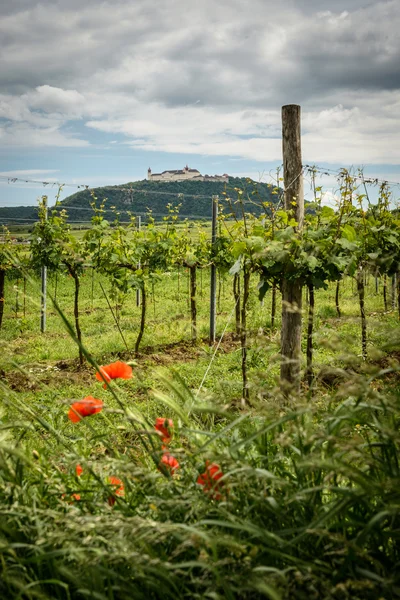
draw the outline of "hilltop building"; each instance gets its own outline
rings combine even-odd
[[[148,168],[148,175],[147,179],[150,181],[161,181],[165,182],[172,181],[185,181],[189,180],[194,181],[216,181],[229,182],[229,178],[228,174],[211,176],[207,175],[201,175],[197,169],[190,169],[187,164],[182,170],[168,170],[161,173],[152,173],[151,168]]]

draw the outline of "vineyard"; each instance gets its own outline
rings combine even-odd
[[[156,223],[150,212],[140,228],[134,214],[128,224],[121,223],[117,210],[111,220],[103,202],[92,195],[93,218],[89,229],[79,236],[70,229],[65,210],[47,210],[44,196],[29,245],[17,246],[6,231],[0,248],[1,406],[0,471],[1,597],[28,599],[228,598],[284,600],[293,598],[370,599],[400,597],[400,471],[399,401],[400,223],[390,186],[344,170],[337,173],[337,206],[327,206],[313,168],[307,170],[314,196],[300,222],[294,195],[288,205],[278,177],[275,188],[276,202],[264,201],[239,189],[224,199],[211,237],[209,224],[189,222],[179,217],[179,198],[168,205],[168,215]],[[41,289],[44,268],[47,274],[46,307]],[[256,215],[247,211],[248,201],[260,204]]]

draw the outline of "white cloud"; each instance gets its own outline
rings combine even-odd
[[[0,124],[0,144],[4,146],[15,147],[85,147],[90,145],[86,140],[80,139],[62,132],[56,127],[46,127],[36,128],[26,123]]]
[[[3,144],[9,146],[45,146],[80,147],[89,145],[87,141],[78,138],[71,134],[67,134],[62,131],[62,127],[70,120],[82,117],[85,100],[84,96],[75,90],[65,90],[47,85],[43,85],[20,96],[0,95],[0,120],[0,139]]]
[[[86,122],[86,126],[111,134],[120,133],[126,136],[128,144],[134,148],[146,151],[159,151],[169,153],[236,156],[262,162],[280,160],[282,152],[280,134],[280,111],[238,111],[224,112],[220,110],[202,107],[169,108],[158,105],[136,107],[136,118],[101,119]],[[303,158],[305,162],[319,163],[328,162],[346,165],[378,164],[385,163],[400,164],[400,148],[397,143],[400,133],[400,122],[393,118],[394,111],[390,107],[386,116],[375,115],[375,103],[378,99],[376,94],[374,99],[349,109],[339,105],[320,111],[303,111],[302,126]],[[400,92],[395,100],[393,92],[391,98],[392,106],[396,106],[400,99]]]
[[[85,101],[84,96],[75,90],[66,90],[48,85],[43,85],[36,87],[35,91],[25,94],[22,98],[30,108],[43,111],[49,114],[56,113],[68,116],[70,118],[81,116]]]

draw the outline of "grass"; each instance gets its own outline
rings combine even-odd
[[[342,285],[341,320],[334,313],[334,287],[316,293],[315,365],[320,374],[312,397],[305,387],[299,397],[286,401],[277,390],[280,305],[277,309],[277,330],[270,330],[270,294],[261,306],[257,299],[255,279],[249,309],[250,349],[249,353],[250,405],[241,404],[240,348],[233,335],[233,319],[200,393],[196,394],[213,354],[205,339],[208,331],[208,272],[203,275],[203,301],[199,305],[199,343],[190,342],[187,275],[181,272],[178,292],[178,273],[162,274],[149,303],[147,327],[140,355],[135,359],[134,378],[103,389],[91,365],[78,369],[76,347],[55,310],[49,311],[47,333],[39,334],[38,292],[34,283],[28,283],[25,319],[20,306],[16,313],[14,281],[7,284],[0,389],[2,412],[0,423],[0,595],[5,598],[35,599],[227,598],[250,599],[386,599],[400,597],[399,562],[400,485],[399,380],[397,312],[384,313],[381,296],[375,295],[372,278],[366,293],[370,362],[362,363],[357,297],[349,279]],[[100,365],[121,357],[129,361],[134,355],[126,351],[100,289],[101,278],[95,277],[93,302],[91,275],[82,280],[82,328],[85,347]],[[173,477],[158,468],[163,450],[153,427],[157,416],[174,418],[174,435],[168,449],[181,465]],[[66,418],[70,403],[89,395],[103,399],[105,410],[74,425]],[[131,294],[120,309],[120,325],[131,349],[139,324],[139,310]],[[217,495],[206,493],[196,481],[208,461],[219,464],[223,475]],[[58,279],[58,301],[68,320],[72,318],[72,282],[65,276]],[[217,330],[221,333],[234,306],[228,276],[222,290]],[[124,484],[124,496],[118,496],[107,478],[117,475]],[[77,463],[83,467],[82,477],[74,474]]]

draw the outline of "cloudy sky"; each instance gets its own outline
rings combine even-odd
[[[208,174],[221,173],[248,175],[268,181],[269,174],[281,161],[281,105],[294,103],[302,105],[303,161],[332,168],[364,166],[366,174],[400,182],[400,3],[396,0],[385,2],[366,0],[274,0],[161,0],[87,1],[75,0],[2,0],[0,14],[0,206],[34,204],[44,188],[31,184],[7,183],[7,177],[97,185],[124,183],[145,178],[148,166],[156,171],[188,165]],[[65,187],[66,195],[76,190]]]

